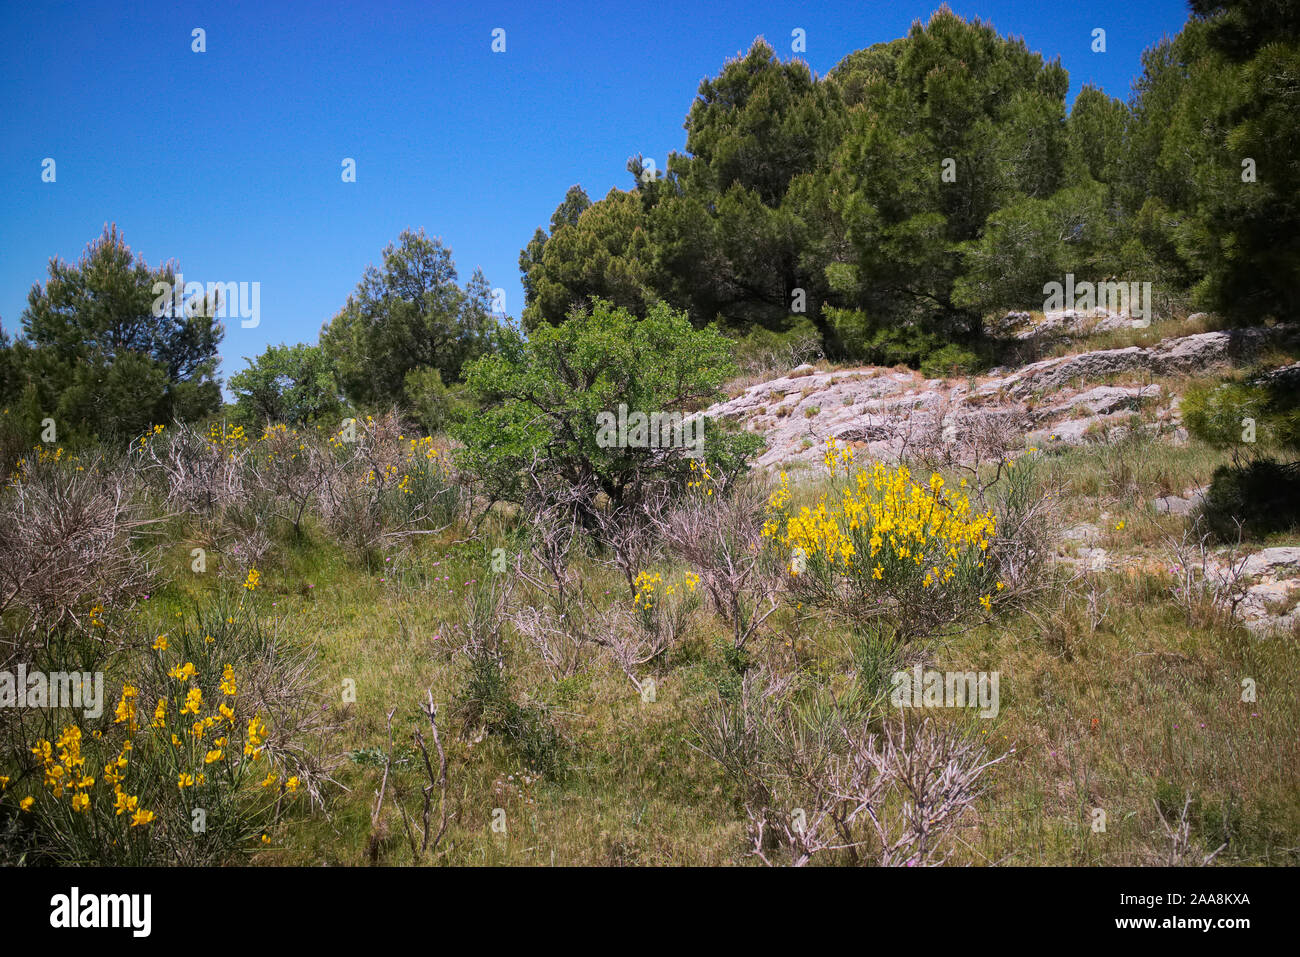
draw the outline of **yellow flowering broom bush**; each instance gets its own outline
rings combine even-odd
[[[226,665],[221,682],[205,690],[197,681],[192,662],[173,666],[174,691],[151,701],[135,684],[124,684],[115,708],[98,722],[74,721],[63,726],[55,739],[39,738],[31,745],[28,765],[7,785],[0,799],[14,802],[21,823],[31,822],[33,861],[61,865],[207,864],[224,862],[241,849],[250,849],[299,791],[300,779],[280,773],[268,749],[269,729],[264,718],[241,702],[234,668]]]
[[[687,570],[679,579],[665,580],[660,572],[641,571],[634,581],[633,609],[636,622],[653,645],[666,649],[672,646],[684,631],[691,616],[700,605],[698,588],[700,576]]]
[[[115,704],[107,701],[103,716],[93,719],[73,710],[26,712],[42,729],[0,758],[0,820],[10,818],[19,833],[7,839],[7,854],[23,854],[28,862],[68,865],[218,864],[263,845],[262,837],[286,813],[306,810],[325,774],[307,738],[326,733],[307,658],[281,647],[274,632],[257,618],[249,590],[240,589],[238,600],[222,599],[190,616],[180,616],[171,630],[156,635],[131,657]]]
[[[782,472],[780,483],[769,499],[763,534],[770,544],[782,551],[786,564],[788,590],[796,601],[828,607],[856,622],[888,622],[904,638],[990,610],[999,587],[988,554],[997,531],[993,511],[976,511],[965,488],[950,489],[938,472],[919,483],[905,465],[891,468],[877,462],[864,467],[855,463],[852,450],[829,438],[824,458],[830,477],[830,487],[814,505],[795,508],[788,477]]]

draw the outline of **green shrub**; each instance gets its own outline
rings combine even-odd
[[[1273,533],[1300,528],[1300,463],[1283,464],[1269,458],[1260,458],[1241,466],[1225,465],[1216,469],[1210,486],[1200,507],[1197,518],[1216,540],[1228,543],[1235,542],[1239,535],[1249,539],[1262,539]]]
[[[926,355],[922,360],[920,366],[920,373],[927,378],[941,378],[959,376],[968,376],[977,373],[984,364],[975,352],[952,343]]]
[[[584,509],[592,511],[596,494],[604,494],[615,507],[636,504],[652,484],[685,485],[695,453],[701,450],[717,474],[740,471],[762,442],[756,435],[730,432],[713,419],[697,422],[703,433],[703,450],[689,448],[685,429],[678,433],[683,444],[657,447],[609,440],[608,423],[624,405],[628,414],[687,416],[721,397],[720,386],[736,372],[728,342],[713,329],[695,330],[685,315],[658,303],[641,319],[600,299],[589,310],[574,310],[569,320],[557,326],[541,323],[526,340],[514,329],[502,334],[500,350],[466,366],[466,382],[482,410],[456,425],[452,433],[466,445],[459,462],[487,485],[489,493],[500,499],[521,503],[528,486],[522,478],[530,470],[585,496]]]
[[[1188,389],[1181,406],[1184,422],[1190,434],[1217,447],[1230,447],[1243,444],[1245,432],[1244,419],[1253,419],[1258,425],[1263,418],[1267,400],[1265,390],[1245,384],[1224,382],[1212,388],[1201,387]]]
[[[444,383],[440,371],[431,367],[419,367],[408,372],[405,377],[403,393],[410,413],[426,432],[432,435],[446,430],[453,420],[468,413],[473,406],[465,397],[465,389],[461,386],[449,386]]]

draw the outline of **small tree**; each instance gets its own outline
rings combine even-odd
[[[220,392],[216,375],[217,349],[224,332],[214,316],[216,303],[206,299],[180,306],[172,295],[159,296],[155,287],[172,289],[178,274],[174,263],[151,268],[130,250],[115,227],[106,227],[100,239],[90,244],[79,263],[70,264],[56,258],[50,261],[48,282],[33,286],[22,319],[25,335],[20,353],[22,389],[18,412],[32,426],[46,416],[54,418],[62,434],[121,438],[138,435],[154,423],[198,419],[220,407]]]
[[[464,288],[459,287],[451,250],[422,231],[406,231],[383,251],[382,269],[370,265],[342,310],[321,331],[321,347],[330,360],[345,395],[353,402],[378,405],[401,401],[406,377],[411,370],[424,367],[437,369],[446,384],[459,381],[463,364],[490,349],[498,320],[493,316],[491,291],[484,275],[477,269]]]
[[[700,451],[723,472],[739,470],[760,443],[756,436],[726,434],[711,421],[689,421],[691,414],[720,396],[720,385],[735,372],[727,341],[713,329],[694,330],[685,315],[659,303],[642,320],[604,300],[596,300],[590,310],[577,308],[561,326],[541,325],[526,339],[514,328],[502,335],[500,351],[468,366],[465,381],[483,409],[458,424],[453,432],[464,444],[462,463],[485,482],[492,498],[523,502],[522,474],[537,465],[571,488],[592,487],[592,498],[581,506],[588,525],[595,516],[595,496],[602,493],[616,510],[635,506],[653,483],[676,480],[683,488],[690,474],[691,452]],[[609,424],[620,417],[620,405],[629,423],[635,413],[658,416],[659,429],[613,435]],[[688,448],[703,433],[703,449]],[[663,422],[682,423],[675,433]]]
[[[236,399],[236,418],[247,425],[282,424],[305,427],[321,419],[334,421],[342,414],[338,388],[330,361],[319,346],[301,344],[289,345],[269,346],[260,356],[250,360],[247,369],[231,377],[229,385]]]

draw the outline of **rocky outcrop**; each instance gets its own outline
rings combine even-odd
[[[1154,346],[1093,351],[1043,360],[1016,370],[1000,370],[973,380],[926,379],[913,371],[876,367],[823,371],[805,364],[785,376],[750,387],[736,397],[708,408],[704,415],[734,420],[764,435],[769,445],[757,462],[761,467],[817,459],[827,436],[856,445],[875,457],[896,458],[910,451],[941,450],[946,456],[965,461],[1012,436],[1039,445],[1055,442],[1078,444],[1094,438],[1112,438],[1133,427],[1176,442],[1184,439],[1176,396],[1167,395],[1159,385],[1116,384],[1114,380],[1207,370],[1225,362],[1247,358],[1266,344],[1297,335],[1295,326],[1204,333],[1165,340]]]
[[[1058,388],[1075,381],[1104,379],[1112,376],[1140,372],[1152,375],[1167,375],[1206,370],[1231,361],[1247,361],[1269,343],[1296,338],[1299,331],[1294,325],[1212,332],[1167,339],[1152,347],[1131,346],[1126,348],[1094,351],[1043,360],[1033,363],[1005,376],[991,378],[980,389],[985,393],[1006,390],[1015,395]]]
[[[1042,319],[1036,321],[1033,314],[1028,312],[1009,312],[1000,318],[987,324],[989,334],[1021,341],[1040,339],[1072,338],[1128,328],[1144,328],[1150,322],[1124,313],[1112,312],[1102,308],[1086,311],[1070,309],[1044,312]]]
[[[1244,595],[1237,607],[1238,618],[1255,634],[1285,634],[1293,631],[1300,622],[1300,547],[1282,546],[1266,548],[1232,564],[1216,564],[1211,573],[1223,576],[1237,576],[1244,586]]]

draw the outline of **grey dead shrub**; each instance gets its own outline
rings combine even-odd
[[[371,558],[382,548],[412,535],[434,534],[468,518],[474,498],[466,478],[453,468],[445,451],[432,448],[431,439],[411,434],[410,427],[395,409],[357,422],[355,440],[342,440],[341,434],[330,437],[326,444],[304,452],[310,465],[301,466],[302,475],[289,501],[315,498],[328,532],[358,554]]]
[[[672,552],[700,576],[701,584],[714,610],[728,623],[734,648],[740,651],[777,609],[780,577],[770,549],[765,548],[763,529],[766,503],[771,492],[770,481],[755,476],[715,495],[692,493],[673,506],[658,503],[647,511],[649,524]]]
[[[108,468],[101,460],[85,461],[25,461],[0,493],[0,618],[6,624],[0,642],[0,664],[32,649],[33,645],[61,632],[75,632],[94,639],[102,639],[111,631],[102,625],[106,611],[127,607],[154,580],[153,561],[157,551],[144,534],[150,524],[129,473]]]
[[[209,518],[217,516],[226,508],[246,500],[250,476],[249,443],[241,427],[216,422],[205,429],[192,424],[178,424],[141,436],[130,447],[129,462],[165,510]]]
[[[626,580],[633,599],[637,596],[636,576],[659,550],[655,526],[642,508],[604,508],[591,512],[594,483],[556,482],[535,465],[525,476],[528,490],[524,512],[530,516],[526,549],[517,557],[514,576],[528,587],[508,613],[515,630],[530,643],[555,677],[569,677],[596,651],[618,667],[640,693],[645,688],[646,670],[679,642],[687,630],[699,600],[685,587],[671,595],[657,596],[655,602],[609,601],[576,573],[576,559],[596,552]]]
[[[787,863],[798,867],[817,859],[883,866],[933,866],[945,863],[952,834],[981,791],[980,781],[987,769],[1008,757],[991,758],[979,739],[928,718],[911,727],[904,721],[876,733],[865,726],[846,723],[829,734],[824,728],[810,728],[788,717],[769,726],[772,748],[767,764],[770,800],[745,806],[752,852],[765,864]]]
[[[751,854],[765,864],[802,866],[813,862],[925,867],[944,863],[953,832],[981,792],[980,783],[986,771],[1010,755],[992,758],[982,740],[958,727],[928,718],[915,722],[887,720],[879,730],[853,701],[810,700],[799,694],[793,679],[755,668],[728,681],[695,722],[696,747],[719,763],[737,784],[747,820],[747,837]]]

